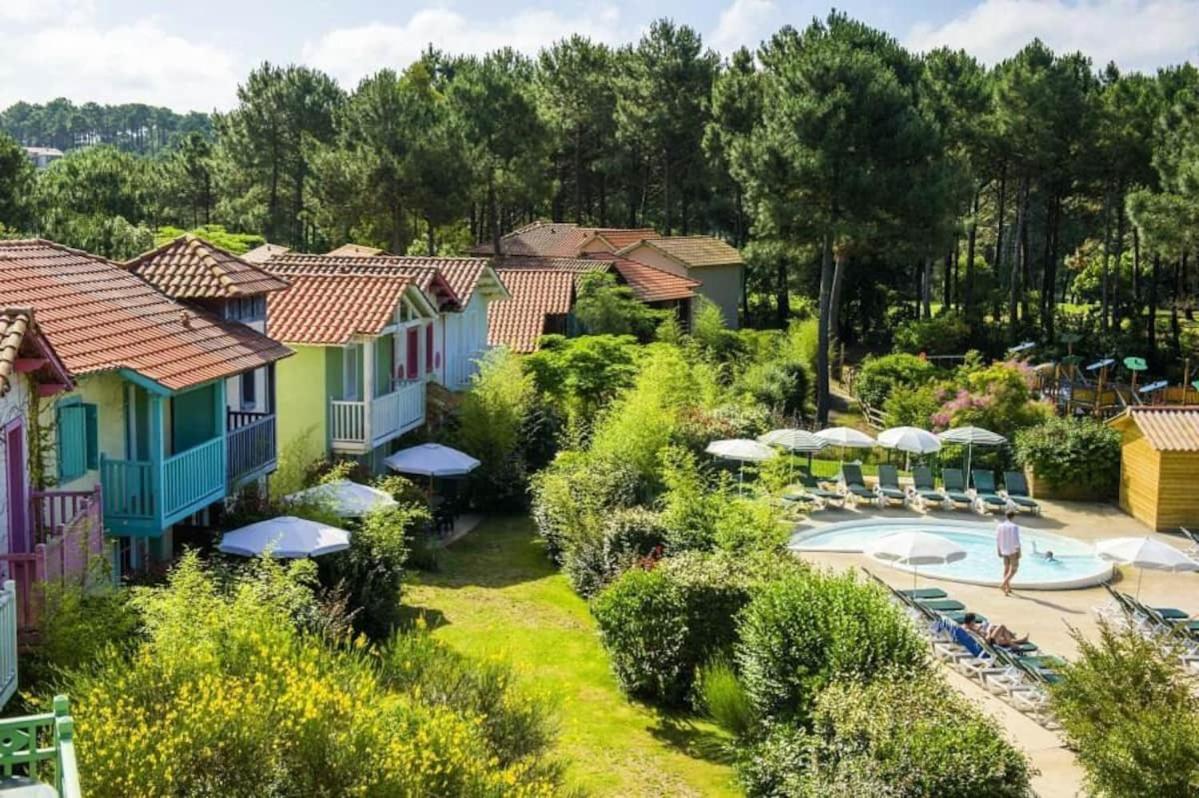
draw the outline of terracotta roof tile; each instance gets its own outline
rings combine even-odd
[[[540,271],[563,271],[577,274],[610,271],[613,267],[610,257],[603,256],[599,258],[583,257],[552,257],[503,255],[493,259],[496,270],[515,270],[520,269]]]
[[[241,259],[249,263],[260,265],[264,263],[272,257],[290,252],[290,249],[284,246],[270,243],[265,243],[241,255]]]
[[[488,340],[491,345],[504,345],[517,352],[530,352],[536,350],[538,341],[545,329],[546,316],[551,315],[563,315],[570,312],[574,295],[574,283],[578,273],[563,270],[509,269],[497,269],[512,297],[490,304],[488,311]]]
[[[185,308],[119,265],[93,255],[42,240],[0,241],[0,279],[6,303],[34,308],[39,327],[70,372],[76,375],[128,368],[174,391],[262,366],[291,354],[290,350],[244,325]]]
[[[590,231],[597,237],[607,243],[610,252],[614,253],[630,245],[643,240],[660,238],[659,234],[652,228],[597,228]]]
[[[627,255],[643,243],[660,251],[691,268],[725,265],[742,264],[743,260],[738,250],[719,238],[703,235],[694,236],[676,236],[655,238],[631,244],[616,254]]]
[[[127,262],[126,267],[170,297],[178,299],[218,299],[250,296],[287,288],[287,283],[231,253],[189,233]]]
[[[624,257],[601,255],[597,257],[611,262],[625,284],[629,286],[637,298],[644,303],[685,299],[694,297],[696,288],[703,284],[699,281],[680,276]]]
[[[1113,419],[1113,423],[1125,422],[1130,419],[1141,431],[1154,449],[1161,451],[1199,451],[1199,407],[1191,406],[1164,406],[1160,407],[1139,407],[1129,408],[1124,415]]]
[[[404,291],[415,284],[411,276],[391,273],[382,275],[328,274],[302,274],[290,276],[291,287],[286,291],[268,296],[268,314],[272,335],[287,343],[317,345],[345,345],[356,335],[377,335],[394,320],[394,313]]]
[[[383,255],[379,256],[341,256],[288,253],[271,259],[263,267],[270,272],[288,279],[293,275],[311,274],[374,275],[400,274],[409,276],[424,291],[442,303],[464,304],[474,290],[484,270],[488,265],[488,260],[483,258],[450,258]]]
[[[577,257],[584,243],[597,234],[602,236],[614,250],[644,239],[659,237],[652,228],[631,228],[585,227],[570,223],[538,221],[504,235],[500,241],[503,255],[550,257]],[[472,251],[478,254],[493,254],[493,248],[489,241],[478,245]]]
[[[27,309],[0,309],[0,396],[6,394],[10,388],[10,381],[15,369],[15,362],[19,355],[27,331],[32,325],[31,312]]]
[[[328,252],[326,255],[331,256],[367,257],[387,254],[384,249],[351,243],[347,243]]]

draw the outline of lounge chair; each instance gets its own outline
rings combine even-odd
[[[1180,527],[1181,533],[1190,541],[1191,545],[1187,552],[1187,555],[1192,557],[1199,556],[1199,536],[1185,527]]]
[[[873,502],[882,506],[883,500],[879,494],[865,485],[864,479],[860,466],[855,464],[844,464],[841,469],[842,478],[849,496],[856,503],[861,500]]]
[[[826,508],[829,504],[843,507],[846,497],[844,493],[828,490],[822,487],[817,479],[809,473],[803,472],[800,476],[800,483],[806,489],[807,493],[825,503]]]
[[[974,507],[974,499],[966,490],[964,473],[961,469],[953,468],[947,468],[942,470],[942,477],[946,495],[953,507],[961,506]]]
[[[907,492],[900,487],[898,469],[893,465],[880,465],[878,469],[878,486],[877,491],[884,504],[896,502],[903,506],[907,507],[909,499]]]
[[[971,477],[975,493],[974,507],[977,512],[984,514],[991,510],[1005,510],[1009,505],[1009,501],[998,493],[995,483],[993,471],[983,469],[972,469]]]
[[[953,509],[952,500],[942,491],[936,488],[935,481],[931,469],[926,466],[915,466],[912,471],[914,486],[912,494],[918,502],[921,510],[927,509],[927,504],[932,503],[947,509]]]
[[[1041,515],[1041,507],[1031,496],[1024,473],[1019,471],[1004,471],[1004,478],[1005,489],[1002,494],[1020,510],[1032,512]]]

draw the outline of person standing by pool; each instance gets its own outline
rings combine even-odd
[[[1008,510],[1005,514],[1005,519],[997,525],[997,552],[1004,565],[1004,576],[1000,587],[1005,595],[1011,595],[1011,582],[1018,570],[1021,551],[1021,541],[1019,527],[1013,521],[1014,511]]]

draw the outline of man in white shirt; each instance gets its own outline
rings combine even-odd
[[[1011,582],[1018,570],[1021,551],[1020,529],[1013,521],[1014,512],[1010,510],[1005,513],[1005,520],[997,525],[997,552],[1004,565],[1004,574],[1001,589],[1005,595],[1011,595]]]

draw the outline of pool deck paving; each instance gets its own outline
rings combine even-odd
[[[1011,596],[1004,596],[997,587],[973,585],[920,575],[919,585],[940,587],[954,599],[1021,634],[1027,634],[1043,651],[1070,659],[1078,652],[1071,629],[1092,638],[1098,628],[1094,608],[1109,604],[1109,595],[1102,586],[1065,590],[1015,590]],[[969,680],[947,669],[951,683],[1001,723],[1014,741],[1024,749],[1040,773],[1033,785],[1041,798],[1074,798],[1083,794],[1082,773],[1070,751],[1065,748],[1060,735],[1045,728]],[[1023,528],[1048,532],[1091,543],[1105,538],[1149,535],[1185,551],[1189,544],[1181,535],[1157,534],[1113,505],[1096,503],[1041,501],[1042,516],[1022,515],[1015,520]],[[1199,574],[1145,571],[1140,589],[1140,599],[1150,605],[1176,607],[1192,614],[1199,613]],[[984,517],[970,511],[934,511],[923,516],[915,510],[866,508],[819,511],[794,526],[797,533],[851,520],[907,519],[925,517],[931,520],[986,521]],[[799,556],[810,562],[838,569],[865,567],[888,583],[901,588],[912,586],[912,574],[857,553],[802,552]],[[1136,593],[1138,576],[1136,569],[1118,568],[1112,585],[1121,591]],[[1002,563],[995,557],[996,578],[1002,574]]]

